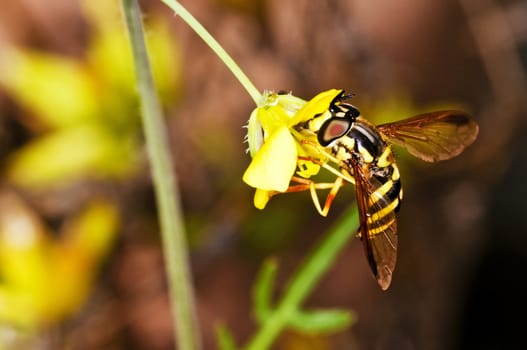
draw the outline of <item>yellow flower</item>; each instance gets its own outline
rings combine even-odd
[[[296,175],[303,178],[308,178],[317,174],[320,169],[320,164],[326,161],[313,145],[318,146],[315,133],[306,128],[301,131],[296,130],[295,126],[309,121],[316,115],[327,113],[330,118],[328,109],[330,102],[342,91],[333,89],[319,94],[307,102],[290,94],[281,94],[273,92],[265,92],[258,107],[252,112],[247,126],[248,130],[247,139],[252,160],[243,176],[243,181],[256,189],[254,200],[254,206],[262,210],[274,194],[287,192],[292,178]],[[321,122],[326,118],[321,118]],[[319,129],[314,126],[314,130]]]

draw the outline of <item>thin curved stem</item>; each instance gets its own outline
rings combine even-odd
[[[239,81],[257,105],[261,99],[261,95],[259,91],[231,57],[223,48],[197,20],[176,0],[160,0],[164,3],[185,21],[198,35],[217,55],[224,64],[230,69],[233,74]]]

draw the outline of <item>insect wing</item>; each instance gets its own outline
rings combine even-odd
[[[356,183],[356,194],[359,212],[360,227],[359,232],[365,251],[368,262],[377,281],[382,290],[388,289],[392,278],[392,274],[396,264],[397,248],[397,226],[395,214],[394,202],[390,202],[388,198],[375,191],[381,186],[373,177],[369,179],[358,164],[354,163],[353,167]]]
[[[391,143],[406,148],[409,153],[425,161],[432,162],[449,159],[459,154],[476,139],[479,129],[477,123],[473,120],[471,116],[464,112],[451,110],[423,114],[407,119],[391,123],[380,125],[377,128]]]

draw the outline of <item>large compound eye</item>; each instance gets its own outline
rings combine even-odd
[[[324,122],[319,130],[317,137],[320,144],[325,147],[335,140],[344,136],[348,133],[351,128],[353,124],[353,120],[349,118],[331,118]]]

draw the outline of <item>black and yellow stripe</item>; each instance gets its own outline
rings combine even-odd
[[[409,153],[423,160],[431,162],[448,159],[458,155],[475,140],[479,129],[472,117],[466,113],[452,110],[431,112],[395,122],[375,126],[362,118],[358,109],[345,101],[354,95],[346,95],[343,90],[331,91],[333,99],[321,114],[318,108],[311,118],[295,125],[295,130],[311,138],[316,134],[322,163],[332,163],[323,165],[339,177],[334,183],[328,196],[323,211],[317,206],[322,215],[328,211],[335,196],[343,181],[347,181],[355,185],[360,224],[359,234],[365,249],[366,256],[379,285],[384,290],[389,287],[397,256],[397,225],[395,216],[400,207],[403,196],[400,175],[390,145],[393,144],[404,147]],[[319,102],[330,95],[326,93],[321,97],[313,99]],[[340,170],[334,169],[335,163]]]
[[[357,162],[362,172],[362,176],[366,177],[365,181],[369,187],[367,192],[368,198],[367,202],[368,208],[368,227],[369,235],[379,234],[395,220],[393,213],[399,210],[403,194],[399,170],[396,164],[390,147],[384,140],[375,127],[362,118],[358,118],[346,136],[339,139],[331,149],[334,156],[342,161],[343,170],[352,173],[351,162]]]
[[[391,148],[385,141],[375,127],[359,117],[354,123],[346,135],[336,140],[331,148],[332,154],[341,161],[341,171],[350,173],[355,179],[358,206],[361,220],[359,234],[362,239],[368,261],[377,280],[382,289],[388,288],[396,261],[397,241],[397,226],[395,213],[399,210],[403,195],[399,171],[394,159]]]

